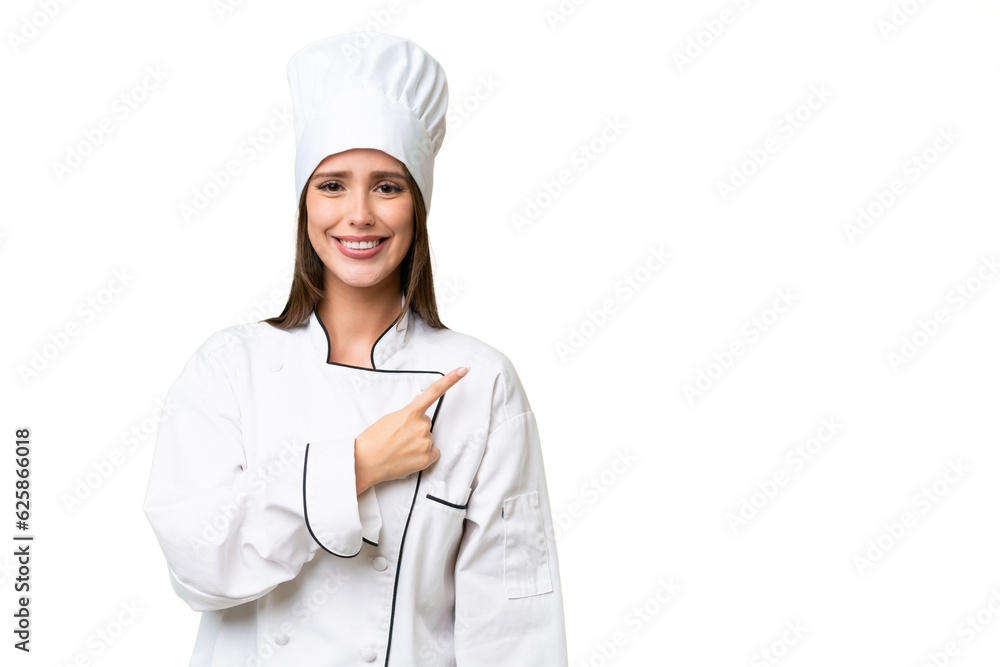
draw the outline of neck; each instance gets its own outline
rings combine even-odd
[[[317,308],[317,312],[325,327],[330,338],[330,355],[328,361],[366,367],[371,367],[370,353],[375,341],[399,315],[402,293],[398,288],[391,289],[378,286],[359,288],[335,284],[327,290],[327,297]]]

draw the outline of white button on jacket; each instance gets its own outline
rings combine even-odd
[[[413,311],[379,337],[371,350],[372,369],[329,363],[329,339],[315,311],[305,325],[284,331],[262,322],[228,328],[211,335],[192,356],[168,392],[166,415],[159,427],[144,509],[165,556],[173,589],[202,616],[190,667],[332,667],[373,663],[396,667],[564,666],[568,664],[558,561],[536,420],[517,373],[506,356],[472,336],[430,327]],[[428,468],[356,493],[354,438],[380,417],[407,404],[433,381],[462,364],[472,370],[427,410],[440,458]]]

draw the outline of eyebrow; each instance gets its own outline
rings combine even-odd
[[[312,180],[316,180],[330,178],[350,178],[354,173],[349,170],[343,170],[341,171],[327,171],[314,174]],[[402,173],[394,171],[376,171],[370,173],[371,179],[379,179],[389,177],[397,178],[405,181],[405,177]]]

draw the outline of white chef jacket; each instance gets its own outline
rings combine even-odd
[[[509,358],[470,335],[430,327],[412,310],[383,332],[371,348],[372,369],[329,362],[329,336],[314,310],[306,324],[286,331],[261,322],[226,328],[211,335],[190,358],[167,394],[167,413],[158,430],[144,510],[166,558],[170,581],[178,595],[202,616],[190,667],[328,667],[377,664],[394,667],[566,666],[568,662],[558,561],[536,418]],[[472,369],[427,411],[440,459],[424,470],[356,492],[354,439],[380,417],[407,404],[432,382],[462,364]]]

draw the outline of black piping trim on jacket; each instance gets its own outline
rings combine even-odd
[[[374,358],[375,350],[378,344],[389,331],[394,326],[398,323],[400,318],[398,318],[381,333],[371,347],[370,357],[372,364],[371,368],[357,366],[329,361],[330,351],[330,339],[328,331],[319,316],[317,311],[314,308],[313,313],[323,332],[326,338],[327,344],[325,360],[325,364],[374,372],[389,373],[437,373],[443,376],[444,374],[439,371],[415,370],[405,370],[379,369],[375,367]]]
[[[408,528],[413,509],[418,493],[422,473],[422,469],[418,473],[413,496],[401,539],[397,559],[397,564],[393,588],[389,630],[387,640],[384,667],[388,667],[396,603],[398,585],[402,559],[403,549]],[[431,425],[430,430],[432,431],[442,403],[444,399],[444,394],[439,399],[438,404],[431,419]]]
[[[305,450],[303,473],[302,491],[303,497],[303,509],[306,526],[310,534],[316,543],[327,552],[342,558],[352,558],[356,556],[361,552],[359,547],[359,551],[351,555],[344,555],[332,551],[322,544],[312,529],[308,517],[306,487],[306,482],[308,466],[309,443],[307,443]]]
[[[467,509],[468,505],[466,504],[461,505],[455,504],[432,495],[433,494],[426,494],[427,498],[453,508],[460,509]]]
[[[329,361],[330,349],[330,339],[326,328],[318,314],[314,307],[311,317],[315,316],[327,340],[326,358],[326,364],[375,372],[390,373],[436,373],[442,376],[445,375],[439,371],[415,370],[394,370],[378,369],[374,367],[374,352],[379,342],[400,319],[399,317],[382,332],[373,344],[370,355],[372,362],[372,368],[368,368]],[[305,521],[310,534],[320,547],[333,555],[343,558],[353,558],[359,554],[361,550],[351,555],[339,554],[326,548],[318,539],[312,529],[308,519],[308,513],[306,507],[306,483],[309,443],[307,443],[306,448],[303,475],[303,505]],[[443,399],[442,395],[435,410],[435,419]],[[377,547],[378,543],[372,542],[363,537],[363,542]]]
[[[399,317],[383,331],[373,344],[370,356],[372,368],[367,368],[329,361],[330,351],[330,335],[314,307],[313,314],[323,331],[327,341],[327,346],[325,360],[327,364],[375,372],[390,373],[422,373],[437,374],[444,377],[445,373],[432,370],[405,370],[379,369],[375,368],[374,353],[379,342],[400,319]],[[418,493],[422,473],[422,469],[417,476],[416,485],[400,542],[391,603],[390,623],[386,646],[385,667],[388,666],[397,596],[401,560],[409,523]],[[430,430],[432,431],[445,396],[443,394],[437,401],[437,405],[432,416]],[[308,443],[305,454],[308,455]],[[305,504],[305,495],[303,491],[303,500]]]

